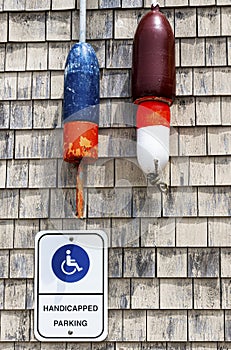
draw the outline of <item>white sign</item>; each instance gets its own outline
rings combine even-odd
[[[36,338],[41,341],[101,341],[105,339],[107,335],[107,301],[108,297],[107,292],[107,235],[102,231],[93,230],[89,231],[42,231],[37,234],[35,240],[35,305],[34,330]]]

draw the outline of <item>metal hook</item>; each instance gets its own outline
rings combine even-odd
[[[163,193],[167,193],[168,191],[168,185],[166,183],[160,182],[158,185],[159,190]]]
[[[167,193],[168,191],[168,185],[165,183],[160,181],[159,172],[158,160],[154,159],[154,163],[155,171],[153,173],[149,173],[147,176],[147,178],[151,185],[154,186],[156,185],[161,192],[163,193]]]

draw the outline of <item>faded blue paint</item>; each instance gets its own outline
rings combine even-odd
[[[64,76],[64,95],[63,118],[64,122],[74,121],[72,120],[88,121],[99,124],[99,80],[100,78],[98,61],[94,50],[90,44],[79,42],[72,47],[67,57]]]

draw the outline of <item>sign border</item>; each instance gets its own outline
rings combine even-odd
[[[100,230],[44,230],[38,232],[35,237],[35,262],[34,285],[34,335],[39,341],[56,342],[60,341],[61,342],[74,342],[78,341],[85,342],[93,342],[91,341],[99,342],[105,340],[108,334],[108,282],[107,284],[108,268],[107,264],[108,258],[108,236],[104,231]],[[39,264],[40,252],[40,248],[39,244],[41,239],[45,236],[60,235],[68,236],[80,234],[85,236],[93,234],[98,236],[102,239],[103,245],[103,256],[102,254],[103,259],[102,263],[103,269],[103,293],[101,293],[103,300],[102,331],[98,336],[92,337],[72,337],[70,334],[70,337],[44,337],[40,332],[38,328],[39,322],[39,295],[53,295],[64,294],[62,293],[39,293]],[[97,295],[100,293],[68,293],[64,295]]]

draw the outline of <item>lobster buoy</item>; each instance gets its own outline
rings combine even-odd
[[[170,107],[174,101],[176,88],[175,57],[175,42],[173,33],[170,24],[165,16],[160,12],[159,5],[152,5],[151,9],[141,20],[137,28],[134,39],[133,46],[132,77],[132,92],[133,102],[137,105],[136,127],[137,125],[137,158],[140,166],[144,173],[148,174],[156,171],[156,161],[158,161],[158,168],[163,169],[167,164],[169,157],[170,110]]]
[[[100,77],[98,61],[94,50],[91,45],[84,42],[79,42],[72,46],[66,61],[64,76],[64,91],[63,114],[64,131],[63,132],[63,157],[64,161],[78,164],[76,200],[76,212],[79,217],[83,217],[83,173],[82,168],[83,164],[82,159],[86,163],[94,161],[98,156],[98,136],[99,114],[99,81]]]
[[[63,114],[64,130],[63,153],[64,160],[71,163],[78,162],[84,157],[85,158],[93,159],[97,158],[99,113],[99,64],[95,53],[92,47],[88,43],[79,42],[72,47],[69,53],[66,61],[64,77],[64,97]]]

